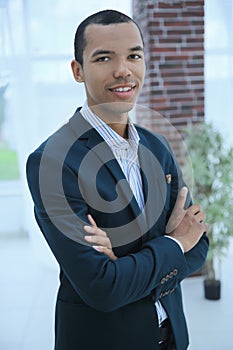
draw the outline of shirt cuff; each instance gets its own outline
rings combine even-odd
[[[163,236],[173,240],[174,241],[178,244],[183,253],[184,253],[184,249],[181,243],[176,239],[175,238],[168,235],[165,235]]]

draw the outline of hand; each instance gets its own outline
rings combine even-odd
[[[108,256],[111,260],[117,260],[117,258],[114,253],[112,249],[111,241],[110,240],[107,236],[106,232],[97,227],[96,223],[90,214],[88,214],[88,219],[91,225],[92,226],[84,226],[84,230],[89,234],[92,234],[84,237],[84,239],[88,242],[92,244],[93,243],[94,244],[92,247],[99,252],[103,253]],[[97,244],[99,245],[94,245]]]
[[[184,207],[188,192],[188,188],[184,187],[179,191],[176,203],[173,210],[166,227],[166,233],[180,242],[184,249],[184,252],[187,252],[193,248],[197,244],[204,232],[208,233],[209,229],[209,225],[205,224],[206,214],[201,208],[199,204],[195,204],[191,206],[185,210]]]

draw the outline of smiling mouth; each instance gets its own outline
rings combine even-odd
[[[113,88],[108,89],[111,91],[118,92],[128,92],[132,90],[137,86],[135,85],[131,86],[125,86]]]

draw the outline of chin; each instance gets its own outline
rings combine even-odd
[[[109,113],[118,115],[119,114],[124,114],[130,112],[133,108],[135,104],[135,102],[129,102],[122,101],[118,102],[113,102],[105,103],[101,105],[98,106],[98,109],[100,109]]]

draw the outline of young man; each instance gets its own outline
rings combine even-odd
[[[145,73],[145,66],[142,35],[138,26],[131,18],[116,11],[107,10],[94,14],[83,21],[78,28],[75,37],[75,59],[71,63],[74,79],[85,86],[87,101],[62,128],[55,133],[30,155],[27,164],[27,178],[35,206],[35,215],[37,222],[60,266],[61,272],[56,308],[55,350],[86,350],[99,349],[143,350],[170,349],[185,350],[188,345],[188,334],[182,304],[180,282],[204,264],[209,244],[204,233],[207,229],[205,214],[197,203],[192,205],[180,171],[171,149],[164,138],[132,124],[128,116],[142,87]]]

